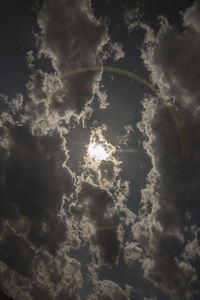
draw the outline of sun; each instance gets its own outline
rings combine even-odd
[[[90,157],[94,158],[94,159],[99,161],[102,160],[106,160],[108,158],[109,154],[105,149],[102,144],[92,143],[91,142],[88,148],[88,153]]]

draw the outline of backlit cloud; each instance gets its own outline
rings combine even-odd
[[[14,67],[24,86],[6,77],[10,72],[9,60],[1,60],[0,127],[0,297],[24,300],[102,300],[163,299],[184,300],[199,297],[197,287],[199,277],[200,187],[199,97],[200,25],[199,17],[200,7],[198,0],[189,7],[180,3],[169,12],[167,4],[150,5],[148,1],[137,3],[115,1],[65,0],[39,0],[33,14],[27,13],[33,20],[35,44],[30,48],[31,41],[23,48],[13,24],[19,24],[14,18],[22,12],[17,10],[14,3],[12,8],[16,15],[11,17],[11,9],[1,15],[0,21],[7,21],[6,36],[7,41],[2,38],[2,51],[18,56],[11,42],[23,52],[24,66],[16,57]],[[27,22],[20,15],[21,35],[25,34]],[[22,1],[18,5],[25,8],[28,4]],[[22,68],[27,75],[21,78]],[[4,1],[2,9],[9,5]],[[162,10],[167,15],[159,15]],[[15,37],[10,37],[10,29]]]

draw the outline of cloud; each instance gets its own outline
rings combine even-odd
[[[14,98],[12,98],[9,104],[10,107],[13,114],[15,114],[19,113],[20,109],[21,111],[23,107],[23,100],[24,102],[23,95],[21,94],[16,94]]]
[[[199,35],[200,35],[200,23],[199,19],[200,7],[200,3],[197,1],[195,1],[192,6],[185,11],[182,15],[183,15],[183,21],[185,26],[189,26],[192,29]]]
[[[124,250],[124,259],[126,263],[127,264],[131,264],[135,261],[140,261],[138,260],[142,257],[143,251],[139,243],[135,242],[127,243],[129,242],[127,242],[123,250]]]
[[[125,57],[125,52],[123,50],[122,44],[118,42],[115,42],[112,46],[112,47],[114,54],[114,61],[116,61]]]
[[[7,266],[3,266],[0,262],[1,274],[1,284],[5,291],[15,299],[19,298],[22,299],[40,299],[44,296],[44,299],[66,299],[66,297],[69,299],[76,299],[80,300],[79,293],[80,289],[82,286],[82,277],[80,271],[80,264],[74,259],[69,257],[66,253],[65,249],[60,249],[58,255],[52,256],[47,253],[41,251],[37,252],[37,256],[34,260],[35,269],[34,271],[34,275],[31,279],[24,277],[20,274],[14,271]]]
[[[150,28],[146,38],[149,42],[148,51],[142,50],[142,59],[151,72],[151,76],[153,83],[158,85],[163,96],[167,98],[174,97],[181,106],[190,105],[193,101],[195,105],[195,110],[198,106],[199,89],[198,84],[199,69],[196,62],[200,59],[199,55],[200,39],[189,27],[184,28],[181,33],[177,33],[174,29],[172,29],[165,18],[161,18],[160,21],[161,25],[158,34],[152,38],[152,34],[150,34]],[[182,23],[185,27],[186,24]]]
[[[124,134],[117,137],[118,143],[118,145],[127,145],[128,141],[130,140],[130,136],[133,131],[134,133],[134,130],[131,124],[126,124],[124,127],[125,134],[124,132]]]
[[[34,68],[34,63],[35,59],[34,54],[32,50],[28,51],[26,54],[26,58],[27,64],[30,69]]]
[[[129,298],[126,294],[124,290],[116,283],[112,281],[108,280],[103,280],[101,281],[99,280],[95,282],[95,292],[91,295],[90,295],[88,299],[91,300],[114,300],[128,300]]]
[[[143,48],[141,50],[141,56],[147,68],[150,72],[150,77],[154,85],[158,87],[162,97],[167,100],[165,104],[159,99],[155,99],[151,96],[145,98],[143,102],[144,108],[142,115],[142,120],[138,126],[145,136],[144,147],[152,162],[152,169],[147,178],[148,184],[142,192],[142,206],[139,213],[139,218],[132,227],[134,239],[138,242],[138,251],[146,253],[139,258],[144,270],[144,275],[173,299],[188,299],[192,298],[191,284],[196,278],[195,268],[190,264],[189,260],[184,260],[183,255],[188,236],[192,235],[192,225],[199,227],[199,171],[200,162],[198,140],[199,117],[197,112],[199,111],[199,86],[198,82],[199,72],[198,63],[200,59],[199,55],[200,43],[195,15],[198,9],[197,2],[183,13],[183,30],[178,32],[169,24],[166,18],[161,17],[159,30],[156,34],[147,24],[140,24],[146,32]],[[127,251],[127,260],[135,260],[134,253],[129,256]],[[131,244],[127,246],[127,250],[134,246]],[[189,244],[186,249],[194,246]],[[190,15],[194,16],[192,23]],[[185,259],[187,254],[185,249]]]
[[[100,126],[93,126],[90,131],[89,144],[88,142],[87,150],[91,143],[101,144],[105,150],[108,154],[107,160],[96,160],[90,156],[86,149],[86,154],[84,158],[83,169],[81,178],[82,182],[86,180],[99,185],[101,189],[106,189],[109,191],[113,186],[113,182],[117,182],[118,176],[121,170],[120,165],[120,161],[116,159],[114,155],[116,150],[115,146],[114,146],[106,140],[105,135],[108,127],[104,124]]]
[[[122,44],[119,42],[114,42],[110,41],[104,46],[104,50],[102,54],[102,57],[104,61],[110,59],[108,58],[112,58],[115,61],[117,61],[125,57],[125,52],[124,52]]]
[[[107,42],[108,39],[105,25],[101,23],[94,17],[89,0],[71,2],[57,1],[53,1],[45,0],[43,9],[38,13],[38,23],[40,31],[36,36],[40,42],[40,54],[50,59],[52,66],[55,71],[55,81],[59,82],[59,87],[53,92],[48,95],[48,99],[50,104],[50,109],[62,116],[68,111],[72,111],[79,114],[84,110],[85,104],[90,102],[93,98],[95,87],[102,76],[96,72],[90,71],[78,72],[73,75],[67,76],[70,72],[83,69],[85,67],[89,67],[101,64],[101,59],[98,59],[98,55],[102,49],[103,45]]]
[[[37,17],[38,25],[38,32],[35,33],[39,46],[37,60],[34,61],[33,53],[29,51],[27,54],[27,61],[31,69],[31,74],[27,86],[28,94],[31,100],[25,107],[26,116],[30,121],[33,130],[45,134],[52,129],[54,130],[61,122],[68,123],[71,117],[76,115],[77,120],[84,119],[91,115],[92,110],[91,103],[96,93],[101,109],[107,106],[105,93],[100,86],[100,82],[102,74],[101,68],[103,47],[108,42],[107,26],[103,23],[101,23],[94,17],[89,0],[70,2],[45,0],[43,7],[39,12]],[[48,73],[36,68],[36,63],[41,58],[46,59],[51,63],[52,71]],[[97,71],[83,69],[93,66],[100,66]]]
[[[193,235],[191,235],[191,239],[187,241],[187,245],[186,243],[183,253],[183,256],[186,261],[195,261],[198,256],[200,256],[199,240],[198,237],[198,231],[196,227],[194,227],[193,229],[192,227]]]
[[[139,6],[139,1],[136,8],[128,10],[125,11],[124,16],[124,20],[129,32],[129,33],[133,31],[138,25],[139,27],[143,14],[141,8]]]
[[[105,161],[103,160],[100,165],[99,167],[101,175],[101,178],[107,180],[107,181],[111,181],[114,177],[114,163],[111,161]]]
[[[119,221],[119,217],[117,212],[115,208],[114,202],[112,198],[106,191],[87,183],[84,183],[78,195],[78,200],[71,205],[71,213],[79,222],[85,216],[93,228],[93,233],[91,237],[92,244],[96,246],[98,250],[100,260],[104,263],[110,264],[115,263],[119,254],[120,248],[120,241],[118,231]]]
[[[58,131],[51,132],[51,134],[43,136],[33,136],[30,128],[27,124],[22,126],[12,125],[8,123],[1,128],[2,132],[2,141],[0,149],[1,155],[1,173],[0,190],[1,197],[0,212],[1,222],[0,261],[10,267],[10,280],[6,275],[9,269],[1,271],[1,280],[2,286],[10,286],[9,292],[14,298],[17,297],[15,293],[20,288],[18,282],[20,278],[26,278],[33,281],[37,289],[33,292],[41,294],[47,290],[49,294],[56,293],[61,293],[61,291],[66,284],[65,279],[72,286],[71,297],[77,294],[77,287],[81,285],[80,265],[67,254],[70,248],[75,248],[79,246],[79,238],[72,227],[63,209],[63,199],[68,198],[73,190],[73,179],[72,175],[65,165],[66,157],[65,148],[65,144]],[[28,284],[26,280],[22,279],[24,290],[30,295],[33,285]],[[79,282],[75,281],[72,275],[74,271],[79,278]],[[61,268],[62,263],[66,266]]]
[[[199,173],[200,167],[199,150],[199,70],[198,66],[200,45],[199,38],[198,1],[183,13],[183,29],[177,33],[164,17],[160,17],[160,26],[156,34],[148,25],[140,22],[142,16],[138,8],[126,14],[126,22],[130,31],[140,25],[145,31],[144,47],[141,51],[141,57],[150,74],[151,79],[166,100],[167,106],[153,96],[146,96],[143,102],[142,119],[138,127],[145,137],[144,148],[151,159],[152,169],[147,178],[147,186],[141,192],[141,207],[138,217],[124,205],[129,193],[129,182],[121,178],[121,163],[115,156],[117,149],[104,138],[105,125],[93,129],[85,135],[89,141],[101,142],[109,153],[109,160],[96,162],[82,150],[82,164],[74,173],[70,170],[68,134],[70,129],[70,118],[76,123],[92,114],[92,103],[95,93],[102,109],[107,107],[107,96],[101,81],[102,71],[85,71],[84,67],[101,66],[104,60],[111,56],[114,61],[125,56],[121,43],[109,41],[106,24],[94,17],[90,1],[86,0],[65,1],[61,0],[46,0],[38,15],[38,31],[36,35],[39,46],[37,58],[30,50],[27,54],[27,60],[31,73],[27,85],[28,101],[21,93],[10,99],[1,93],[0,97],[3,101],[0,126],[0,269],[2,291],[16,299],[80,299],[80,291],[87,276],[82,265],[75,257],[80,255],[82,248],[89,245],[91,269],[96,267],[97,273],[93,270],[87,280],[94,286],[87,299],[129,299],[132,290],[130,286],[124,284],[125,290],[117,283],[110,280],[101,280],[98,271],[121,262],[120,254],[124,254],[124,261],[129,265],[136,261],[140,262],[146,278],[174,299],[189,299],[192,295],[190,285],[196,278],[195,261],[199,254]],[[133,129],[131,125],[125,125],[125,135],[119,137],[119,144],[126,145]],[[51,63],[51,73],[36,67],[40,59]],[[132,242],[123,241],[126,226],[132,229]]]
[[[74,123],[92,113],[91,103],[95,94],[99,97],[100,107],[106,108],[106,94],[100,85],[102,70],[96,71],[83,71],[84,67],[101,66],[103,61],[103,47],[109,40],[106,26],[95,18],[89,1],[58,1],[46,0],[38,15],[38,30],[36,36],[39,47],[37,56],[32,50],[27,53],[27,63],[30,69],[30,76],[26,86],[29,100],[19,93],[9,101],[5,95],[1,95],[6,105],[1,115],[0,164],[0,194],[1,198],[0,209],[0,271],[2,288],[15,299],[80,299],[79,294],[83,284],[81,265],[75,258],[71,257],[71,252],[80,248],[84,234],[90,241],[90,248],[93,261],[97,258],[99,263],[111,265],[117,262],[121,248],[120,219],[116,204],[118,200],[114,201],[109,191],[112,181],[116,181],[120,190],[121,186],[117,177],[120,171],[119,162],[112,156],[108,162],[103,162],[96,167],[96,176],[100,186],[96,186],[91,175],[86,182],[89,165],[80,177],[85,180],[79,185],[79,177],[68,168],[69,151],[66,139],[70,118],[74,117]],[[106,288],[103,292],[107,297],[110,288],[114,299],[128,299],[124,291],[115,283],[105,281]],[[112,52],[115,60],[125,57],[121,43],[112,43]],[[51,63],[51,72],[46,72],[36,66],[46,60]],[[74,219],[86,224],[82,234]],[[106,142],[107,149],[113,154],[115,147]],[[78,196],[70,206],[70,213],[67,207],[74,196]],[[124,196],[128,193],[128,187],[124,186]],[[80,72],[68,75],[79,68]],[[101,188],[105,182],[105,189]],[[95,297],[100,296],[98,291]]]

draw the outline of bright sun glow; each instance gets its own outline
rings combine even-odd
[[[101,144],[91,143],[88,148],[88,152],[91,157],[97,160],[103,160],[107,159],[107,158],[109,155],[102,145]]]

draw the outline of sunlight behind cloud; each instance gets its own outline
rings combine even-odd
[[[109,155],[108,153],[101,144],[91,143],[88,148],[88,152],[89,156],[95,159],[96,160],[103,160],[107,159]]]

